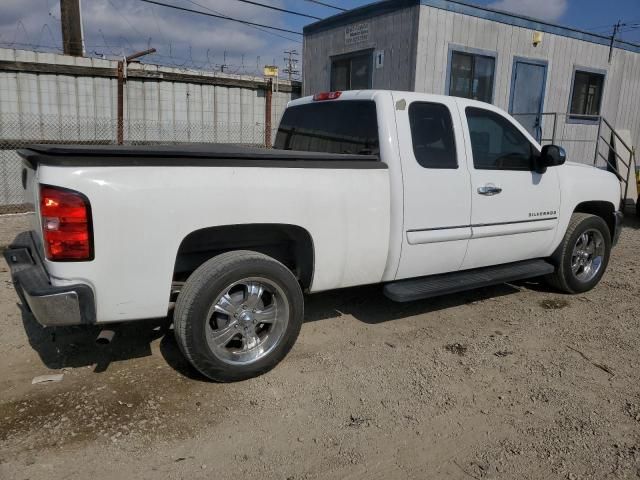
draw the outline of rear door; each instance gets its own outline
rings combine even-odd
[[[465,158],[465,149],[461,121],[454,98],[430,97],[422,94],[394,93],[395,110],[404,189],[404,223],[401,258],[396,278],[406,278],[455,271],[461,267],[471,234],[470,220],[471,210],[470,177]]]
[[[466,105],[462,100],[460,104],[461,115],[466,118],[467,136],[467,147],[471,176],[472,213],[471,220],[472,235],[463,265],[464,269],[500,264],[544,256],[553,240],[558,223],[558,215],[560,204],[560,187],[556,169],[550,167],[543,175],[532,170],[532,156],[537,154],[538,148],[512,120],[489,106]]]

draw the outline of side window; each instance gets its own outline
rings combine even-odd
[[[418,163],[424,168],[454,169],[458,168],[454,134],[451,115],[449,110],[445,105],[433,103],[415,102],[409,106],[409,117],[414,154]]]
[[[472,148],[474,167],[478,169],[505,170],[531,170],[532,162],[533,146],[529,141],[510,121],[498,114],[487,110],[467,106],[466,113]]]

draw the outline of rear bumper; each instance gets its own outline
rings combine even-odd
[[[622,227],[622,223],[624,216],[622,212],[617,210],[614,214],[615,218],[615,225],[613,234],[612,239],[612,244],[614,247],[617,243],[619,239],[621,233]]]
[[[92,289],[87,285],[80,284],[61,287],[52,286],[49,277],[36,248],[31,232],[23,232],[16,238],[12,244],[4,253],[5,259],[11,270],[11,274],[14,286],[23,304],[33,315],[42,326],[63,326],[95,323],[95,303]]]

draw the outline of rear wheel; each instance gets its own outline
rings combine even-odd
[[[611,248],[611,236],[608,227],[602,218],[593,215],[581,213],[574,213],[572,217],[562,242],[552,259],[556,265],[556,271],[547,278],[551,285],[568,293],[581,293],[592,289],[598,284],[604,273],[608,264]]]
[[[236,251],[223,254],[207,261],[190,276],[178,297],[174,317],[174,327],[177,341],[186,358],[203,374],[213,380],[224,382],[241,380],[259,375],[271,369],[284,358],[293,345],[299,333],[303,319],[303,298],[301,289],[295,277],[284,265],[270,257],[252,251]]]

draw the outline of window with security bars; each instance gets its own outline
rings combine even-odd
[[[573,115],[580,115],[598,117],[600,114],[605,74],[577,70],[575,72],[569,113]]]
[[[493,101],[493,90],[495,71],[495,57],[457,51],[453,51],[451,56],[450,71],[449,95],[477,100],[489,103]]]

